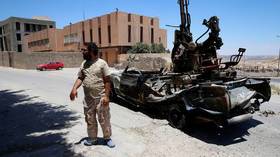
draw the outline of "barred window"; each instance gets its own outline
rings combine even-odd
[[[64,38],[64,42],[65,44],[69,43],[78,42],[77,35],[78,34],[71,34],[69,35],[65,35]]]

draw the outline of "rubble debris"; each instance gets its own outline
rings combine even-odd
[[[259,115],[265,115],[263,116],[268,117],[270,115],[276,115],[276,113],[274,111],[270,110],[266,110],[264,111],[260,111],[261,114]]]

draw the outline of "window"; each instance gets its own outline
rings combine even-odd
[[[38,30],[39,31],[43,30],[42,29],[41,25],[39,25],[37,26]]]
[[[99,44],[101,44],[101,40],[102,42],[101,37],[101,28],[99,26],[98,30],[99,42]]]
[[[49,43],[49,39],[44,39],[43,42],[44,45]]]
[[[25,24],[25,32],[30,32],[30,24]]]
[[[43,40],[39,40],[31,42],[28,43],[28,47],[30,48],[34,46],[38,46],[45,45],[49,43],[49,39],[41,39]]]
[[[128,42],[131,42],[131,25],[128,25]]]
[[[140,24],[143,24],[143,16],[140,16]]]
[[[3,43],[3,39],[1,37],[0,39],[0,44],[1,48],[0,46],[2,52],[3,51],[4,51]]]
[[[20,23],[18,22],[16,22],[16,31],[20,31]]]
[[[107,17],[107,23],[110,24],[110,14],[108,14]]]
[[[140,42],[143,42],[143,27],[140,27]]]
[[[101,56],[99,56],[102,60],[103,54],[102,52],[101,52],[98,54]]]
[[[151,21],[151,25],[153,25],[154,21],[152,17]]]
[[[65,35],[64,38],[64,44],[73,43],[74,42],[78,42],[77,35],[78,34],[71,34],[69,35]]]
[[[131,22],[131,14],[128,14],[128,22]]]
[[[101,17],[98,17],[98,25],[101,25]]]
[[[108,25],[108,42],[111,43],[111,27],[112,26]]]
[[[0,35],[2,35],[2,27],[0,27]]]
[[[70,37],[70,43],[77,42],[77,34],[71,34]]]
[[[52,24],[51,26],[50,24],[49,28],[53,28]]]
[[[91,28],[90,31],[90,42],[93,42],[93,33]]]
[[[47,27],[46,25],[41,25],[41,29],[43,30],[48,28]]]
[[[22,52],[22,45],[20,44],[18,45],[17,46],[18,52]]]
[[[21,34],[19,33],[16,34],[17,41],[21,41]]]
[[[151,43],[154,43],[154,30],[155,29],[151,28]]]
[[[70,43],[70,35],[66,35],[65,37],[64,35],[64,43]]]
[[[85,43],[85,33],[86,32],[82,31],[82,42]]]
[[[159,42],[161,42],[161,37],[159,37]]]
[[[32,24],[32,32],[36,32],[36,25],[34,24]]]

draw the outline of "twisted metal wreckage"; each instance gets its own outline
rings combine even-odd
[[[115,100],[116,97],[121,98],[137,106],[145,107],[166,115],[171,125],[184,130],[192,119],[197,118],[209,120],[214,122],[219,126],[225,126],[229,124],[242,122],[251,118],[253,113],[259,109],[260,104],[269,100],[271,96],[270,79],[258,78],[247,78],[249,77],[238,78],[234,66],[238,64],[246,49],[239,47],[239,54],[230,56],[230,61],[226,62],[221,62],[221,58],[218,58],[216,50],[220,48],[223,44],[222,40],[219,36],[220,29],[219,26],[219,20],[215,15],[208,20],[204,19],[203,24],[209,29],[204,33],[194,42],[190,28],[191,20],[188,10],[189,0],[179,0],[181,17],[181,22],[180,29],[175,31],[175,41],[171,56],[173,65],[173,72],[164,72],[162,69],[158,71],[141,71],[134,68],[127,67],[123,72],[119,72],[111,74],[111,97]],[[198,43],[199,39],[210,31],[209,36],[203,43]]]

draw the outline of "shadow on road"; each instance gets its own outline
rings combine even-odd
[[[252,120],[235,125],[226,127],[222,129],[218,128],[215,124],[211,123],[199,123],[193,124],[189,126],[188,130],[181,130],[184,132],[188,135],[203,141],[207,143],[210,143],[218,145],[222,145],[224,146],[242,142],[246,141],[247,140],[243,137],[245,136],[249,136],[250,134],[248,131],[248,129],[255,127],[261,124],[263,124],[262,122],[254,119],[250,119]],[[117,104],[127,108],[134,111],[143,113],[151,118],[160,119],[166,119],[166,117],[150,110],[145,109],[136,107],[129,103],[120,99],[117,99]]]
[[[2,90],[0,93],[0,125],[1,123],[0,132],[0,156],[50,156],[54,157],[67,156],[82,156],[71,151],[71,145],[67,144],[63,136],[68,132],[61,130],[71,127],[70,121],[73,121],[77,119],[72,112],[66,110],[63,106],[59,107],[55,107],[50,104],[46,103],[33,101],[34,97],[30,97],[22,94],[23,91],[16,91]]]
[[[257,126],[264,123],[261,123],[263,122],[253,119],[249,120],[249,121],[234,125],[221,129],[219,128],[215,125],[211,123],[206,123],[196,124],[188,134],[189,135],[193,137],[201,140],[207,143],[208,143],[225,146],[242,142],[246,141],[247,140],[243,137],[245,136],[249,136],[250,134],[248,131],[249,129]]]

